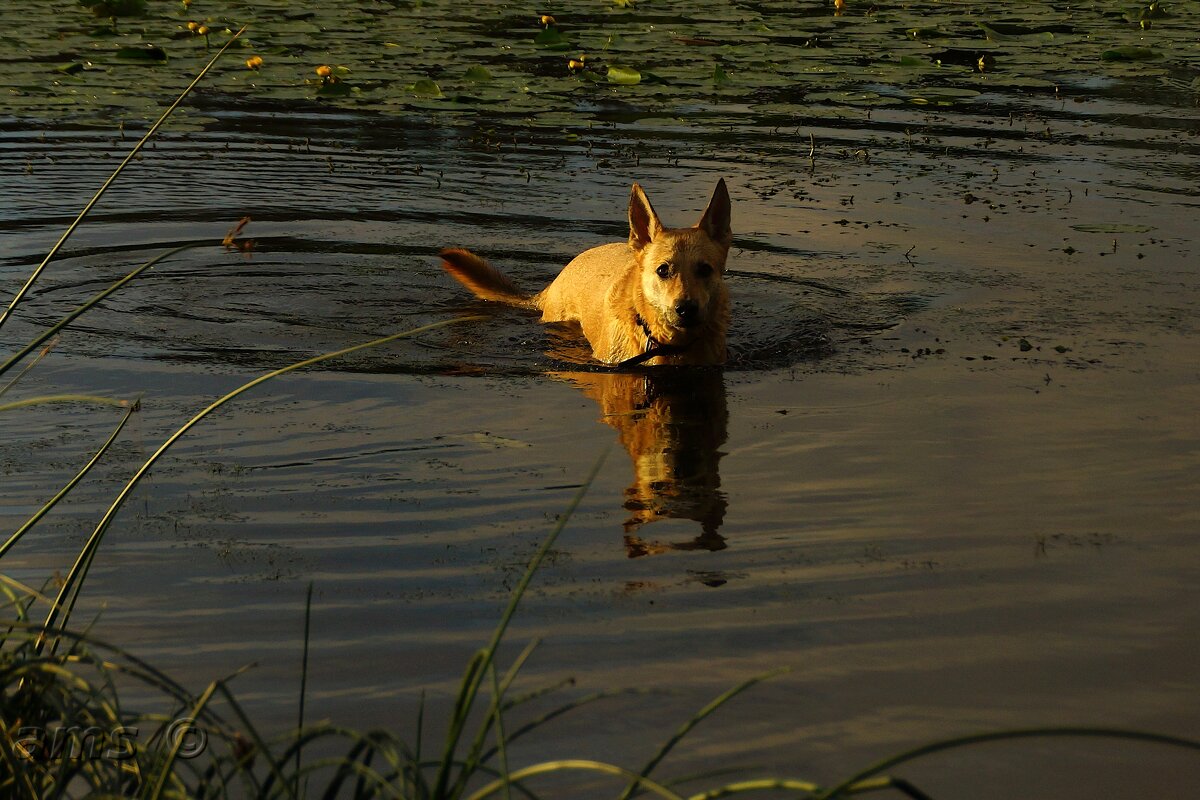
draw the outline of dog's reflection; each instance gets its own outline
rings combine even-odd
[[[624,524],[626,549],[630,558],[673,550],[723,550],[726,541],[718,532],[728,504],[720,488],[718,465],[727,436],[728,413],[722,373],[719,369],[659,367],[634,373],[604,372],[556,373],[556,377],[573,383],[601,406],[601,420],[615,428],[633,463],[634,481],[626,490],[624,507],[631,514]],[[662,519],[692,520],[700,524],[700,533],[692,541],[662,542],[643,538],[641,527]]]

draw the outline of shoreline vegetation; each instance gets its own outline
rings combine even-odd
[[[568,702],[532,720],[515,721],[522,704],[551,692],[554,686],[514,695],[511,687],[538,643],[529,643],[506,669],[496,663],[497,651],[531,581],[602,466],[608,450],[602,453],[527,565],[489,641],[468,663],[446,723],[446,738],[440,747],[423,740],[425,714],[438,712],[422,705],[409,740],[392,731],[357,731],[331,724],[305,724],[303,676],[298,692],[296,729],[271,738],[259,732],[229,686],[237,674],[215,680],[197,696],[131,653],[71,625],[71,615],[106,531],[132,490],[166,450],[214,410],[275,377],[358,351],[479,317],[463,317],[429,324],[296,362],[257,377],[214,401],[179,427],[129,479],[91,533],[66,576],[37,590],[0,573],[8,617],[0,642],[0,697],[5,735],[0,742],[0,791],[12,798],[89,796],[192,797],[397,797],[432,800],[447,798],[538,797],[533,778],[574,772],[613,779],[620,800],[639,794],[699,800],[754,793],[825,800],[887,790],[912,798],[929,798],[920,788],[891,772],[909,762],[935,753],[998,742],[1047,737],[1106,738],[1200,751],[1200,741],[1158,733],[1099,727],[1032,728],[979,733],[918,745],[828,785],[781,777],[742,779],[697,791],[651,775],[691,730],[727,703],[778,671],[752,677],[721,694],[678,728],[640,767],[633,769],[584,758],[519,766],[509,762],[507,746],[553,719],[613,694],[607,690]],[[0,413],[17,414],[29,406],[68,403],[118,408],[122,414],[110,435],[56,494],[0,545],[0,559],[7,558],[106,453],[143,400],[67,395],[0,400]],[[2,397],[47,353],[59,331],[108,296],[184,248],[178,248],[153,258],[85,303],[2,361],[0,379],[25,362],[23,370],[0,386]],[[2,327],[69,237],[137,153],[243,32],[234,34],[129,153],[12,298],[0,318]],[[160,711],[136,714],[122,706],[117,684],[134,681],[163,698]],[[308,675],[309,641],[310,585],[306,609],[302,676]],[[242,222],[225,241],[212,246],[236,246]],[[106,3],[115,21],[122,3]]]

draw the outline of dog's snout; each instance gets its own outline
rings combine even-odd
[[[685,326],[695,324],[699,321],[699,306],[697,302],[693,300],[681,300],[675,303],[675,310],[680,320]]]

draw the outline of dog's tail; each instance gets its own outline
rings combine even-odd
[[[442,267],[452,276],[481,299],[525,307],[536,307],[535,298],[522,292],[506,277],[484,259],[465,249],[447,248],[438,253],[442,259]]]

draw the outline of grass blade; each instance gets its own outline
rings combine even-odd
[[[313,584],[310,580],[307,589],[305,610],[301,680],[298,705],[297,740],[295,758],[296,763],[297,781],[295,792],[299,796],[299,778],[301,766],[301,749],[299,738],[304,726],[304,717],[307,681],[312,597]]]
[[[674,747],[681,740],[698,724],[727,702],[758,683],[788,671],[787,667],[764,673],[746,680],[723,693],[708,704],[676,731],[642,769],[638,775],[642,778],[646,778]],[[622,794],[618,800],[628,800],[637,788],[637,783],[631,783]]]
[[[14,386],[31,370],[41,361],[45,358],[57,343],[59,339],[55,338],[48,342],[45,346],[22,370],[0,389],[0,397],[7,393]]]
[[[292,788],[292,782],[286,780],[283,774],[281,764],[275,760],[266,744],[241,707],[223,682],[218,682],[218,688],[245,729],[258,752],[267,763],[274,779],[294,800],[298,799]]]
[[[112,406],[122,408],[130,406],[129,401],[109,398],[100,396],[68,394],[60,394],[35,397],[0,405],[0,412],[39,405],[52,404],[69,404],[73,403]]]
[[[870,779],[856,783],[845,792],[850,795],[860,794],[891,789],[896,791],[912,800],[934,800],[932,798],[914,785],[906,780],[889,776]]]
[[[39,266],[33,271],[22,288],[15,294],[8,307],[0,315],[0,329],[53,258],[103,195],[151,137],[209,71],[226,51],[242,34],[247,29],[243,27],[233,35],[227,43],[217,52],[179,96],[162,114],[130,151],[124,159],[97,191],[51,249]]]
[[[417,800],[424,800],[428,795],[428,788],[424,781],[424,777],[420,767],[423,741],[425,701],[425,691],[421,691],[416,719],[416,732],[414,748],[414,766],[413,771],[414,789]]]
[[[108,287],[68,314],[56,324],[39,335],[18,351],[0,366],[0,375],[5,373],[41,344],[55,335],[84,313],[149,269],[166,259],[180,252],[206,245],[196,244],[188,244],[173,249],[159,255],[138,267]]]
[[[458,797],[465,788],[466,782],[481,760],[480,755],[486,743],[486,738],[493,726],[493,722],[498,724],[504,710],[503,697],[523,666],[540,642],[536,638],[528,644],[510,667],[502,682],[493,674],[494,691],[492,703],[488,710],[464,761],[469,766],[461,771],[450,794]],[[503,759],[504,736],[501,730],[496,738]],[[495,672],[494,663],[489,671]]]
[[[538,775],[571,770],[593,771],[621,777],[667,800],[685,800],[682,796],[651,780],[626,769],[608,763],[581,759],[569,759],[542,763],[523,768],[488,784],[470,796],[467,800],[483,800],[501,789],[504,784],[514,783]]]
[[[820,790],[819,786],[810,782],[788,779],[756,779],[733,783],[702,793],[690,796],[687,800],[717,800],[724,797],[751,792],[780,791],[814,793]]]
[[[558,520],[556,524],[529,562],[523,575],[511,594],[509,602],[486,648],[475,655],[464,677],[449,728],[441,762],[434,785],[432,795],[435,799],[445,797],[449,781],[449,774],[456,750],[472,706],[487,668],[492,662],[500,642],[515,612],[535,573],[580,503],[598,474],[612,446],[611,441],[600,454],[589,473]]]
[[[146,796],[147,800],[159,800],[169,778],[173,776],[173,766],[184,743],[186,732],[192,728],[190,722],[185,728],[176,730],[171,748],[165,761],[159,767],[159,772],[156,782],[147,792]],[[219,682],[212,682],[197,700],[189,715],[189,719],[194,721],[204,709],[218,687]]]
[[[544,724],[581,707],[607,698],[628,694],[651,694],[648,690],[633,688],[609,690],[597,692],[570,702],[549,711],[515,729],[507,739],[509,744],[519,738]],[[480,762],[485,763],[491,759],[496,753],[496,748],[492,747],[481,755]],[[512,707],[514,701],[509,703],[507,707]]]
[[[113,501],[88,539],[63,583],[56,600],[47,617],[45,628],[53,628],[61,613],[61,627],[65,628],[97,548],[117,512],[140,481],[168,449],[208,415],[245,392],[267,381],[290,372],[363,350],[375,347],[427,331],[458,323],[486,319],[481,316],[469,316],[437,322],[303,360],[265,374],[246,383],[219,398],[193,417],[166,440],[137,471]],[[44,642],[39,640],[39,650]]]
[[[494,696],[493,703],[493,708],[497,747],[499,753],[501,776],[507,779],[510,775],[510,772],[505,744],[506,743],[502,715],[502,702],[503,692],[493,663],[490,670],[492,679]],[[511,800],[511,782],[506,780],[503,787],[505,800]],[[525,651],[532,652],[532,646]]]
[[[110,436],[78,473],[53,497],[15,532],[8,539],[0,548],[0,559],[43,517],[74,488],[95,465],[114,442],[131,416],[139,407],[136,402],[129,406]]]
[[[853,791],[856,786],[865,780],[890,770],[896,766],[935,753],[990,742],[1030,738],[1083,737],[1109,738],[1178,747],[1200,751],[1200,740],[1191,739],[1135,730],[1098,727],[1049,727],[998,731],[957,737],[929,743],[887,758],[865,769],[818,795],[814,800],[828,800]]]

